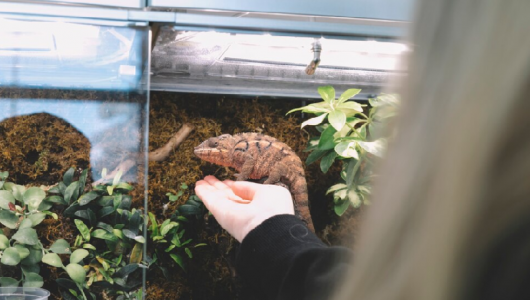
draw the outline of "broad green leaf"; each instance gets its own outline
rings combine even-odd
[[[306,160],[306,165],[310,165],[312,163],[316,161],[322,157],[330,151],[327,150],[314,150],[314,151],[310,153]]]
[[[327,128],[322,132],[318,146],[318,150],[327,150],[335,148],[334,135],[336,132],[335,128],[331,126]]]
[[[58,239],[58,240],[54,242],[50,248],[51,251],[58,254],[67,254],[71,253],[70,245],[69,244],[66,240],[62,239]]]
[[[352,205],[353,207],[357,208],[361,206],[362,202],[359,196],[355,191],[353,188],[347,191],[349,192],[347,193],[349,201]]]
[[[31,266],[40,263],[42,259],[43,255],[42,250],[40,249],[35,249],[32,247],[30,247],[28,248],[30,252],[29,256],[22,260],[21,263],[22,265],[27,266]]]
[[[69,168],[65,173],[63,176],[63,181],[66,186],[68,186],[72,183],[74,174],[75,173],[75,169],[73,168]]]
[[[112,241],[117,241],[118,239],[115,235],[104,230],[100,229],[95,229],[91,234],[91,236],[95,238],[107,240]]]
[[[130,259],[129,263],[139,263],[142,261],[143,249],[143,244],[139,243],[136,243],[133,248],[131,252]]]
[[[99,196],[99,194],[98,193],[94,191],[91,191],[87,193],[82,195],[78,200],[79,204],[82,206],[83,206],[98,198]]]
[[[336,184],[332,186],[326,191],[326,195],[332,192],[338,191],[339,190],[346,189],[347,187],[347,185],[343,183],[338,183],[340,184]]]
[[[359,157],[358,153],[355,148],[356,144],[356,141],[343,141],[336,145],[334,149],[337,154],[343,157],[348,158],[352,158],[359,159]]]
[[[4,250],[0,262],[5,265],[14,266],[20,263],[21,259],[17,249],[13,247],[11,247]]]
[[[120,189],[128,191],[132,191],[134,187],[129,184],[125,182],[120,182],[116,187],[116,189]]]
[[[89,253],[87,250],[83,249],[77,249],[71,254],[70,259],[70,263],[74,264],[77,263],[81,262],[83,259],[89,255]]]
[[[95,251],[96,249],[97,251],[96,247],[91,244],[85,243],[84,245],[83,243],[83,248],[93,250]]]
[[[101,174],[101,176],[104,180],[105,178],[106,177],[108,172],[107,168],[103,168]]]
[[[74,181],[76,182],[73,182],[66,188],[64,196],[64,200],[68,203],[70,203],[76,200],[79,192],[79,185],[78,181]]]
[[[139,243],[143,244],[144,242],[145,244],[145,238],[142,236],[137,236],[133,239]]]
[[[28,248],[27,249],[24,245],[18,244],[17,243],[14,247],[18,252],[19,255],[21,259],[24,259],[29,256],[30,252]]]
[[[112,186],[107,186],[107,193],[112,196],[113,195],[114,187]]]
[[[185,270],[185,268],[183,260],[181,256],[177,254],[172,253],[171,255],[170,253],[170,257],[184,270]]]
[[[33,226],[33,224],[31,220],[29,219],[24,219],[20,222],[19,229],[28,228],[34,227]]]
[[[43,286],[43,277],[36,273],[27,273],[26,276],[23,286],[23,287],[30,288],[39,288]]]
[[[329,112],[328,120],[330,124],[334,127],[336,131],[340,131],[342,129],[346,122],[346,116],[343,111],[337,110],[335,110],[330,113]]]
[[[121,170],[117,172],[113,180],[112,186],[117,186],[120,181],[121,177],[122,177],[123,171],[122,172]]]
[[[349,206],[350,205],[350,201],[342,201],[341,203],[334,205],[334,209],[335,213],[339,216],[342,216]]]
[[[379,157],[383,157],[385,148],[386,147],[385,143],[383,139],[381,139],[371,142],[357,141],[358,145],[366,151]]]
[[[5,172],[0,172],[0,179],[5,180],[6,180],[9,174],[9,172],[7,171],[3,171]]]
[[[40,268],[39,264],[27,265],[23,265],[22,263],[21,268],[23,273],[26,274],[31,273],[35,273],[39,274],[40,272]]]
[[[23,195],[23,200],[24,204],[28,205],[30,211],[32,210],[36,210],[39,206],[40,204],[46,196],[46,193],[41,189],[37,187],[31,187],[25,191]]]
[[[171,229],[176,227],[180,225],[176,222],[171,222],[165,225],[161,226],[161,235],[164,236],[168,233]]]
[[[348,164],[346,171],[346,183],[348,187],[348,189],[351,189],[352,188],[355,176],[360,166],[361,162],[361,160],[357,160],[354,162],[355,161],[350,161]]]
[[[7,210],[2,210],[4,209],[0,210],[0,223],[7,227],[11,229],[16,229],[19,221],[19,217],[16,216],[14,212]]]
[[[65,199],[61,196],[55,195],[51,196],[50,196],[44,199],[44,201],[65,205],[69,204],[63,200]]]
[[[53,207],[53,204],[50,202],[49,202],[45,200],[47,199],[43,200],[37,209],[37,210],[42,212],[43,211],[47,211]]]
[[[321,115],[307,120],[305,121],[301,124],[301,128],[302,128],[308,125],[317,125],[323,122],[326,117],[329,114],[325,113]]]
[[[81,284],[85,282],[86,272],[84,268],[78,264],[70,264],[66,266],[66,270],[71,279],[77,283]]]
[[[329,103],[330,102],[334,100],[335,100],[335,89],[331,86],[321,86],[323,87],[318,87],[318,93],[321,95],[322,99]]]
[[[321,170],[323,173],[327,173],[327,172],[333,163],[335,159],[337,156],[336,152],[332,151],[333,152],[330,152],[321,159],[320,166]]]
[[[41,213],[36,213],[29,215],[27,219],[29,219],[32,223],[32,225],[33,227],[39,224],[45,219],[46,215],[47,214]]]
[[[331,108],[328,103],[324,103],[327,105],[325,106],[324,106],[316,104],[312,104],[299,108],[291,110],[286,114],[289,114],[296,111],[301,111],[305,113],[317,114],[318,113],[326,113],[331,111]]]
[[[112,233],[117,237],[122,240],[126,237],[123,234],[122,230],[117,229],[113,229]]]
[[[9,203],[15,204],[15,199],[12,193],[12,192],[4,190],[0,190],[0,208],[7,210],[10,210]]]
[[[84,224],[84,222],[78,219],[75,219],[74,221],[76,225],[77,229],[78,229],[82,236],[85,241],[90,241],[90,231],[88,227]]]
[[[58,254],[54,253],[48,253],[42,257],[42,262],[55,267],[63,267],[63,265],[61,259]]]
[[[338,99],[339,104],[340,103],[344,102],[361,92],[361,89],[349,89],[342,93],[341,95]]]
[[[363,107],[358,103],[353,101],[350,101],[342,103],[338,106],[337,105],[337,109],[344,110],[349,109],[347,110],[352,110],[358,112],[363,112]]]
[[[79,178],[79,195],[83,194],[84,188],[85,190],[86,181],[88,173],[88,169],[84,169],[82,172],[82,173]]]
[[[14,239],[19,242],[23,244],[30,245],[34,245],[38,244],[39,240],[35,229],[31,228],[22,228],[24,229],[20,229],[13,235],[12,239]]]
[[[8,238],[4,235],[2,235],[4,234],[0,235],[0,250],[7,249],[5,248],[9,247],[9,242]]]
[[[0,283],[1,287],[18,287],[19,283],[19,281],[13,278],[9,277],[0,277]]]
[[[23,186],[19,185],[13,185],[11,188],[13,195],[15,199],[22,202],[23,200],[23,196],[26,190],[27,189]]]

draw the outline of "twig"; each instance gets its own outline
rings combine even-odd
[[[177,147],[184,141],[194,128],[191,124],[184,124],[176,134],[162,147],[148,153],[148,161],[162,161],[166,159],[173,150]],[[126,174],[131,168],[135,166],[137,160],[131,159],[126,159],[119,164],[115,169],[104,177],[94,182],[92,185],[95,186],[102,183],[112,179],[116,176],[117,173],[121,171],[122,174]],[[141,159],[141,155],[137,157]]]

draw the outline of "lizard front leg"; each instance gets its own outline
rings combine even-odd
[[[249,155],[245,157],[245,160],[242,166],[239,174],[237,174],[236,181],[244,181],[248,179],[253,171],[255,165],[255,161],[253,157]]]
[[[282,175],[286,175],[288,171],[288,168],[282,163],[276,163],[271,169],[268,177],[264,184],[275,184],[286,187],[285,186],[285,184],[279,184],[281,179]]]

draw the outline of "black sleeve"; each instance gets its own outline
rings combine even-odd
[[[236,268],[246,287],[252,289],[254,294],[261,299],[316,299],[329,299],[349,267],[352,254],[349,249],[341,247],[328,247],[321,241],[297,218],[291,215],[280,215],[268,219],[249,233],[243,240],[236,258]]]

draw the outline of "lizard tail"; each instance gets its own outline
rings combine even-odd
[[[294,200],[294,207],[296,216],[306,223],[307,227],[313,232],[315,232],[314,226],[312,220],[308,204],[308,198],[307,185],[304,176],[293,182],[291,186],[291,192],[293,196]]]

